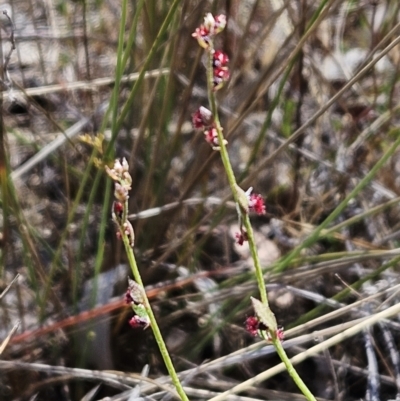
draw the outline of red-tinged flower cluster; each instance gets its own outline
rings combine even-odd
[[[239,245],[243,245],[244,242],[249,240],[248,239],[247,232],[242,228],[240,233],[236,233],[235,236],[236,241]]]
[[[193,127],[196,129],[202,129],[204,133],[206,142],[210,144],[214,150],[220,150],[220,145],[218,137],[218,133],[211,111],[206,108],[202,106],[193,114],[192,119]],[[228,144],[226,140],[224,140],[224,144]]]
[[[225,28],[226,24],[226,17],[222,14],[214,17],[211,13],[207,13],[204,19],[204,23],[198,27],[192,35],[198,42],[201,47],[208,49],[212,40],[215,35],[219,33]]]
[[[256,336],[258,335],[268,341],[271,341],[272,339],[271,335],[268,330],[268,327],[263,323],[256,317],[255,316],[251,316],[246,319],[245,324],[245,328],[252,336]],[[275,333],[278,340],[282,342],[284,339],[284,331],[283,327],[278,327]]]
[[[258,194],[252,193],[253,189],[251,186],[245,193],[245,194],[247,198],[248,206],[248,210],[257,213],[258,215],[262,215],[266,213],[266,209],[263,198]]]
[[[213,54],[213,67],[216,68],[226,68],[229,61],[229,59],[227,55],[221,51],[220,50],[216,50]]]
[[[139,315],[134,315],[129,321],[130,326],[133,328],[143,328],[144,330],[149,327],[150,323],[148,319],[148,318],[137,316]]]
[[[196,129],[203,129],[207,127],[211,127],[212,126],[214,121],[213,118],[211,111],[206,108],[202,106],[193,114],[192,119],[193,127]]]
[[[253,189],[251,186],[248,190],[244,193],[247,199],[247,205],[242,206],[242,210],[246,213],[250,212],[254,212],[260,215],[265,215],[266,209],[263,198],[258,194],[252,193]],[[243,226],[241,219],[239,217],[239,222],[240,232],[236,233],[235,236],[236,241],[239,245],[243,245],[244,242],[248,240],[248,236],[246,231]]]
[[[129,165],[125,158],[123,158],[121,163],[120,159],[116,159],[112,168],[105,166],[105,169],[110,178],[114,181],[114,195],[115,199],[112,206],[112,215],[113,221],[118,225],[117,238],[121,238],[125,233],[127,236],[131,247],[134,247],[134,231],[132,225],[127,219],[127,209],[129,196],[129,192],[131,189],[132,179],[129,172]]]
[[[265,214],[266,210],[266,209],[263,198],[258,194],[251,194],[249,197],[249,210],[256,212],[259,216]]]
[[[222,88],[224,84],[228,81],[230,76],[229,72],[228,67],[215,67],[217,68],[213,68],[213,90],[216,91]]]
[[[213,90],[215,91],[220,89],[224,84],[224,83],[228,81],[230,76],[229,70],[227,65],[229,61],[229,57],[226,54],[219,50],[215,50],[213,54]]]
[[[215,35],[222,31],[226,25],[226,19],[225,15],[221,15],[214,17],[210,12],[206,16],[202,25],[196,29],[192,36],[198,41],[199,45],[209,51],[212,56],[213,80],[213,90],[216,91],[223,87],[224,83],[228,81],[230,76],[229,70],[227,65],[229,61],[229,58],[226,54],[219,50],[214,50],[213,40]]]
[[[141,328],[146,329],[150,324],[150,320],[144,305],[145,300],[144,293],[144,289],[137,283],[135,281],[128,278],[128,288],[125,294],[125,302],[131,305],[135,315],[129,320],[129,324],[134,328]]]
[[[253,316],[251,316],[246,319],[245,324],[246,331],[247,331],[253,336],[257,336],[260,324],[259,319]]]
[[[218,136],[217,131],[215,127],[210,127],[209,129],[205,129],[204,132],[206,142],[210,144],[213,148],[217,148],[219,145]]]

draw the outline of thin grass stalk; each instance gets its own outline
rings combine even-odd
[[[258,136],[248,161],[239,179],[240,182],[247,175],[250,167],[254,162],[260,150],[261,145],[265,138],[268,129],[270,125],[272,120],[272,116],[274,111],[278,105],[284,88],[294,66],[295,66],[299,56],[303,48],[298,48],[297,52],[294,57],[290,59],[283,76],[279,84],[278,88],[277,93],[273,99],[272,99],[270,107],[268,109],[267,115],[261,128]],[[320,4],[318,8],[314,13],[311,19],[306,28],[307,31],[302,35],[307,37],[311,34],[307,32],[308,30],[313,27],[313,24],[317,19],[325,6],[326,0]],[[326,15],[324,12],[322,16]],[[321,17],[318,19],[321,20]]]
[[[361,332],[364,328],[369,327],[385,319],[400,313],[400,304],[397,304],[385,310],[375,314],[370,317],[363,320],[352,327],[308,349],[302,353],[290,359],[293,365],[300,363],[311,357],[316,355],[331,347],[344,341],[345,339],[350,338]],[[248,389],[286,370],[285,364],[279,364],[259,374],[254,377],[243,382],[229,390],[209,400],[210,401],[221,401],[226,399],[230,395],[239,393]]]
[[[116,136],[117,134],[116,130],[117,126],[118,110],[118,101],[120,85],[124,67],[123,63],[124,55],[123,49],[124,45],[125,30],[127,11],[127,0],[123,0],[121,8],[121,19],[119,33],[117,53],[117,62],[115,74],[115,84],[113,90],[112,98],[110,104],[110,108],[112,111],[112,116],[111,127],[112,137]]]
[[[101,269],[103,263],[105,243],[105,234],[109,219],[109,205],[111,197],[111,192],[112,186],[110,180],[107,180],[105,184],[104,198],[104,202],[102,210],[98,241],[96,256],[95,261],[93,277],[94,277],[92,290],[91,290],[89,307],[95,306],[95,302],[97,294],[98,288],[98,279]],[[89,338],[87,338],[84,344],[79,344],[79,349],[83,350],[80,354],[80,362],[83,364],[87,356],[87,351],[88,349],[87,344],[92,340]],[[97,191],[93,192],[96,193]]]
[[[333,295],[332,300],[339,301],[343,299],[354,291],[359,289],[365,283],[370,280],[377,278],[382,273],[388,269],[394,266],[400,262],[400,256],[393,258],[390,262],[385,263],[379,268],[375,271],[358,280],[347,288],[345,288],[334,296]],[[319,305],[308,312],[304,314],[297,320],[288,327],[294,327],[305,323],[321,315],[326,308],[326,305]]]
[[[129,95],[127,100],[124,105],[116,123],[115,131],[118,132],[122,125],[127,115],[131,111],[131,107],[137,92],[144,78],[145,71],[146,71],[150,64],[150,63],[158,49],[161,42],[165,34],[181,0],[174,0],[164,21],[161,27],[145,61],[142,67],[140,74],[131,91]],[[112,138],[110,145],[115,141],[115,138]]]
[[[363,188],[370,183],[373,178],[394,153],[400,144],[400,129],[395,129],[391,132],[398,136],[396,140],[383,155],[369,172],[355,187],[322,223],[315,229],[313,233],[283,259],[274,270],[276,272],[280,272],[286,269],[291,261],[300,254],[303,249],[307,248],[318,241],[323,230],[342,213],[347,206],[350,200],[356,197]]]
[[[247,182],[251,182],[258,173],[261,170],[272,163],[278,155],[288,148],[290,144],[297,140],[304,132],[308,128],[333,105],[337,100],[363,76],[383,57],[391,50],[400,43],[400,36],[399,36],[394,40],[385,48],[373,59],[371,54],[371,60],[358,72],[332,97],[311,117],[300,127],[281,145],[273,152],[254,167],[252,172],[242,181],[245,186]],[[238,127],[237,121],[231,131],[234,130]],[[368,56],[365,62],[369,60]]]
[[[47,298],[52,285],[52,280],[58,265],[64,242],[66,241],[68,234],[68,230],[64,230],[62,234],[57,248],[53,255],[50,269],[46,277],[46,281],[43,296],[43,302],[41,302],[41,314],[43,314]],[[78,251],[75,260],[75,269],[80,269],[80,263],[84,245],[84,240],[86,236],[89,219],[96,192],[92,190],[96,187],[96,179],[92,187],[90,198],[86,206],[86,211],[82,221],[82,228]],[[66,228],[71,223],[75,215],[76,210],[81,200],[88,181],[90,177],[90,172],[92,168],[94,159],[96,155],[96,151],[94,149],[84,174],[73,204],[67,218]],[[75,270],[72,281],[72,298],[75,305],[77,300],[78,282],[79,273]]]

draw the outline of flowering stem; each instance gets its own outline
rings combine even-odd
[[[217,131],[221,157],[228,180],[233,196],[235,204],[240,205],[236,179],[230,161],[223,135],[222,128],[219,119],[215,94],[213,90],[213,50],[211,44],[208,53],[207,81],[208,95],[210,107],[215,125]],[[268,308],[268,299],[261,266],[258,255],[254,237],[253,231],[248,214],[240,211],[242,220],[244,223],[247,233],[250,252],[255,265],[256,276],[260,294],[261,300]]]
[[[120,230],[128,259],[134,278],[137,284],[139,284],[143,291],[144,306],[150,321],[150,324],[158,346],[169,374],[174,385],[181,400],[185,401],[189,401],[176,372],[160,330],[153,312],[149,301],[145,292],[143,283],[129,239],[127,235],[120,226]]]
[[[207,75],[207,84],[209,103],[218,137],[218,147],[234,200],[237,205],[241,204],[239,198],[237,182],[232,168],[223,134],[223,130],[219,120],[216,97],[213,88],[213,47],[211,42],[207,52],[208,56]],[[261,301],[264,306],[269,309],[269,305],[267,293],[262,270],[254,238],[253,230],[248,213],[243,211],[239,205],[238,211],[241,215],[240,218],[246,229],[248,242],[255,269],[256,278],[260,294]],[[284,349],[279,338],[274,330],[270,330],[270,334],[271,340],[280,358],[285,365],[288,372],[300,390],[309,401],[317,401],[313,395],[302,380],[293,366]]]

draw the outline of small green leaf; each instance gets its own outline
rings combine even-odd
[[[143,304],[144,302],[144,296],[143,292],[144,292],[143,288],[133,280],[128,277],[128,286],[129,294],[134,304]]]
[[[134,304],[133,303],[132,308],[136,314],[138,316],[143,319],[148,319],[148,315],[146,310],[143,304],[136,305]]]
[[[268,327],[268,329],[274,332],[277,330],[277,324],[276,319],[274,314],[269,307],[265,305],[260,301],[259,300],[252,297],[251,298],[251,302],[252,300],[253,307],[258,318],[264,325]]]

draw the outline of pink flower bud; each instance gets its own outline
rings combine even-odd
[[[252,335],[257,337],[258,331],[259,322],[257,318],[253,316],[246,318],[245,325],[246,331],[247,331]]]
[[[209,38],[210,33],[208,29],[206,29],[202,24],[200,27],[196,28],[195,32],[191,35],[198,41],[198,44],[202,47],[206,49],[209,47],[210,41],[210,36]]]
[[[223,87],[224,83],[229,80],[230,75],[229,71],[227,67],[217,67],[213,69],[213,90],[216,91]]]
[[[122,166],[123,172],[128,172],[129,170],[129,165],[125,157],[122,160]]]
[[[192,37],[196,38],[200,46],[206,49],[209,48],[211,41],[213,37],[224,29],[226,25],[226,17],[222,14],[214,18],[211,13],[207,13],[204,19],[204,24],[197,28],[193,34],[192,33]]]
[[[253,210],[254,211],[259,215],[261,215],[265,214],[266,210],[266,209],[263,198],[258,194],[251,194],[249,198],[249,210]]]
[[[236,241],[239,245],[244,245],[242,244],[246,241],[248,241],[247,233],[243,230],[241,232],[237,233],[235,233],[235,237]]]
[[[284,337],[284,328],[281,326],[279,326],[276,332],[277,337],[281,343],[282,341],[283,343]]]
[[[114,165],[113,169],[117,174],[121,176],[124,170],[124,169],[119,159],[116,159],[114,163]]]
[[[213,67],[216,68],[222,67],[226,67],[229,61],[229,59],[228,55],[219,50],[216,50],[213,55]]]
[[[214,34],[217,34],[224,30],[226,26],[226,17],[224,14],[220,14],[214,18],[215,23],[214,24]]]
[[[253,316],[246,318],[245,326],[246,330],[253,336],[260,335],[260,331],[264,332],[268,330],[267,326],[261,322],[260,322],[258,318],[254,316]]]
[[[130,326],[133,328],[141,328],[145,329],[149,327],[150,325],[150,320],[146,317],[141,317],[137,315],[134,315],[129,321]]]
[[[134,243],[135,237],[133,228],[132,224],[128,221],[126,221],[123,223],[123,227],[124,233],[128,237],[130,246],[133,248],[134,247]]]
[[[211,111],[206,108],[202,106],[193,114],[192,119],[193,127],[196,129],[202,129],[206,127],[211,125],[213,122],[213,117]]]

